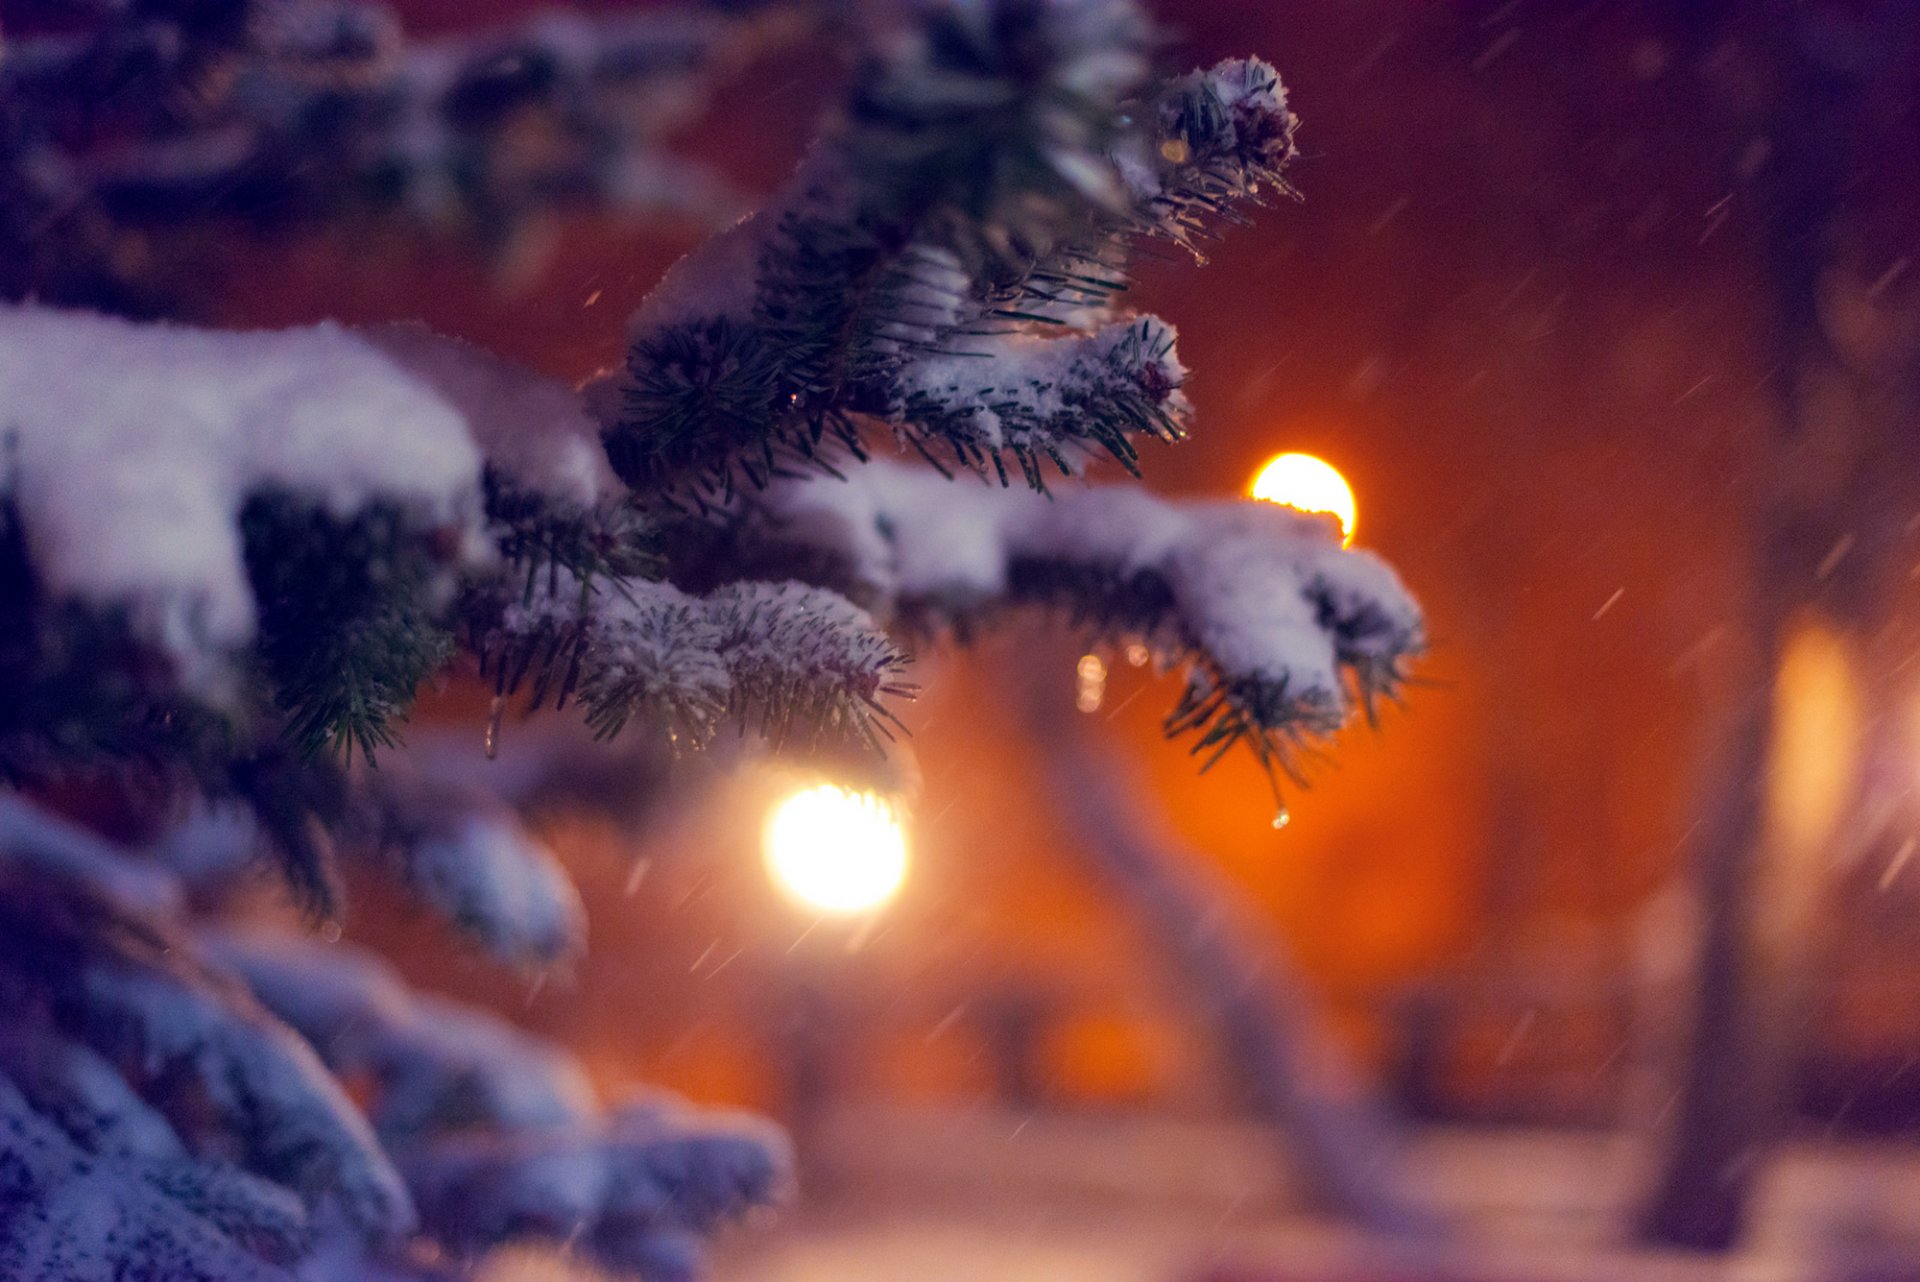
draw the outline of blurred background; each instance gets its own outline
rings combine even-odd
[[[1279,67],[1301,118],[1300,192],[1211,247],[1209,264],[1148,263],[1136,299],[1178,325],[1199,424],[1192,443],[1146,457],[1147,484],[1166,493],[1240,495],[1272,455],[1303,450],[1335,466],[1357,495],[1356,541],[1389,559],[1428,609],[1434,646],[1406,705],[1344,735],[1277,816],[1265,778],[1235,755],[1204,776],[1159,734],[1174,684],[1114,652],[1082,656],[1060,632],[1024,628],[921,655],[908,721],[924,782],[905,828],[909,865],[895,896],[849,923],[799,906],[767,876],[763,824],[794,781],[757,773],[693,785],[657,762],[622,777],[648,827],[554,817],[548,832],[579,877],[593,916],[586,962],[534,989],[425,939],[423,925],[362,895],[350,931],[379,941],[420,980],[495,1007],[573,1047],[609,1089],[638,1079],[770,1112],[795,1127],[804,1178],[797,1209],[734,1246],[723,1276],[1077,1279],[1920,1277],[1920,811],[1920,680],[1912,605],[1920,566],[1920,294],[1911,265],[1920,213],[1919,22],[1909,4],[1161,0],[1171,70],[1253,52]],[[556,375],[578,380],[621,359],[624,317],[710,221],[552,217],[488,252],[425,233],[290,232],[219,245],[209,318],[232,325],[417,318]],[[828,48],[805,36],[773,41],[730,72],[675,142],[726,180],[693,205],[751,200],[777,186],[814,131],[840,74]],[[410,32],[455,32],[532,10],[516,0],[397,0]],[[458,682],[429,700],[428,721],[478,740],[486,697]],[[1470,1248],[1427,1249],[1416,1225],[1433,1215],[1467,1225]],[[1151,856],[1131,880],[1112,852],[1127,839]]]

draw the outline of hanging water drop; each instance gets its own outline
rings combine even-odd
[[[1284,829],[1291,822],[1291,816],[1288,809],[1283,804],[1277,810],[1272,820],[1272,827],[1276,830]]]
[[[1098,711],[1104,699],[1107,676],[1107,668],[1102,658],[1094,652],[1082,655],[1076,666],[1077,687],[1076,706],[1084,714]]]
[[[489,715],[484,738],[484,754],[489,761],[494,760],[497,754],[499,731],[505,703],[504,696],[496,694],[490,702]]]

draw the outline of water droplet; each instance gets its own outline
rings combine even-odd
[[[342,928],[337,922],[328,921],[321,926],[319,932],[322,939],[328,943],[336,943],[342,938]]]
[[[1076,666],[1077,685],[1076,706],[1084,714],[1098,711],[1104,699],[1107,671],[1106,664],[1098,654],[1089,653],[1081,656]]]
[[[1276,830],[1284,829],[1291,821],[1290,811],[1283,805],[1276,812],[1272,820],[1272,827]]]
[[[499,731],[505,703],[504,696],[496,694],[491,700],[489,708],[489,716],[484,739],[484,752],[487,760],[494,760],[497,754]]]

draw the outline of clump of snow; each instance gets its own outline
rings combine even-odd
[[[779,704],[795,693],[814,699],[829,691],[862,701],[874,699],[885,677],[904,663],[900,652],[879,632],[868,614],[834,592],[796,582],[736,582],[713,592],[701,601],[721,633],[719,647],[735,687],[736,700]]]
[[[36,576],[52,594],[131,609],[135,625],[148,639],[184,660],[246,644],[254,632],[255,614],[236,521],[248,497],[267,488],[289,489],[346,516],[379,499],[408,506],[464,535],[470,554],[479,555],[478,452],[460,410],[361,336],[331,324],[274,332],[220,333],[27,306],[0,307],[0,435],[7,441],[0,486],[17,509]]]
[[[348,848],[381,862],[390,861],[413,896],[495,957],[512,964],[548,964],[577,954],[585,943],[585,913],[577,892],[555,857],[512,809],[476,785],[434,780],[402,764],[396,768],[362,772],[356,792],[365,803],[362,838]]]
[[[766,229],[777,225],[781,213],[775,205],[743,217],[738,223],[703,242],[696,250],[676,262],[649,291],[628,322],[628,342],[633,345],[672,325],[723,317],[746,322],[753,316],[760,262],[766,248]]]
[[[494,1015],[409,990],[394,970],[376,957],[351,947],[266,933],[211,933],[201,936],[211,954],[242,976],[262,1002],[314,1044],[331,1069],[345,1078],[370,1077],[376,1089],[368,1110],[380,1134],[389,1143],[467,1127],[548,1127],[579,1122],[595,1111],[594,1094],[578,1066],[567,1056]]]
[[[1174,330],[1163,323],[1122,318],[1088,334],[1050,335],[1021,331],[969,338],[964,353],[923,357],[906,363],[898,375],[902,402],[896,413],[909,422],[933,409],[947,417],[942,434],[966,437],[982,451],[1009,448],[1041,451],[1083,438],[1087,401],[1121,391],[1141,392],[1175,418],[1190,408],[1179,388],[1186,372],[1173,352]]]
[[[577,893],[548,851],[507,816],[470,812],[445,832],[427,836],[413,846],[406,856],[409,883],[415,892],[499,956],[551,959],[573,950],[581,940],[583,916]]]
[[[0,1074],[0,1147],[7,1159],[0,1173],[0,1277],[75,1282],[118,1282],[131,1276],[165,1277],[176,1282],[288,1282],[290,1274],[243,1248],[191,1205],[156,1188],[139,1162],[88,1153],[35,1108],[4,1074]]]
[[[892,293],[879,326],[874,350],[893,353],[925,348],[968,319],[978,304],[970,304],[969,293],[973,283],[958,254],[943,245],[919,243],[908,246],[885,287]]]
[[[1185,509],[1137,488],[1116,486],[1065,492],[1053,502],[1039,501],[1008,508],[1004,517],[1011,554],[1045,560],[1108,566],[1120,577],[1164,567],[1176,549],[1191,537],[1192,523]]]
[[[81,882],[125,911],[166,916],[176,912],[184,905],[180,882],[166,869],[136,860],[111,843],[17,795],[0,795],[0,859],[35,865],[55,875]]]
[[[1337,649],[1309,597],[1298,561],[1276,555],[1276,539],[1221,531],[1201,513],[1186,537],[1172,549],[1161,568],[1194,645],[1227,677],[1284,687],[1292,697],[1334,706],[1342,699]]]
[[[1285,690],[1289,698],[1332,708],[1345,707],[1344,672],[1363,659],[1393,661],[1420,647],[1423,627],[1418,606],[1386,564],[1366,552],[1341,548],[1336,525],[1322,518],[1263,502],[1169,502],[1133,487],[1087,487],[1046,496],[939,477],[926,469],[877,460],[839,480],[825,476],[793,477],[772,487],[752,516],[770,543],[825,552],[845,564],[876,599],[904,612],[955,618],[1021,591],[1042,593],[1037,603],[1063,605],[1086,618],[1107,620],[1161,645],[1204,659],[1225,679]]]
[[[437,335],[420,325],[406,324],[365,331],[365,338],[431,387],[461,415],[485,460],[521,489],[585,505],[625,490],[612,472],[599,441],[599,430],[578,394],[561,383],[505,361],[460,340]]]
[[[516,1238],[540,1237],[576,1242],[603,1263],[622,1270],[648,1268],[663,1249],[684,1256],[697,1252],[698,1240],[724,1222],[783,1194],[792,1162],[784,1135],[757,1119],[653,1103],[580,1125],[537,1131],[456,1136],[415,1146],[401,1158],[429,1229],[453,1249],[475,1253]]]

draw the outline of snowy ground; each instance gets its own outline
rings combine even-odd
[[[757,1282],[1455,1282],[1884,1282],[1920,1278],[1920,1146],[1794,1144],[1783,1152],[1764,1180],[1751,1248],[1727,1262],[1652,1256],[1622,1248],[1618,1232],[1642,1182],[1643,1151],[1631,1140],[1581,1133],[1428,1130],[1415,1136],[1406,1155],[1408,1184],[1457,1226],[1458,1244],[1441,1253],[1383,1246],[1303,1210],[1298,1187],[1260,1133],[1247,1128],[1156,1120],[861,1111],[831,1118],[812,1140],[807,1197],[768,1230],[742,1233],[721,1251],[716,1277]],[[522,1282],[563,1275],[522,1265],[497,1277]]]

